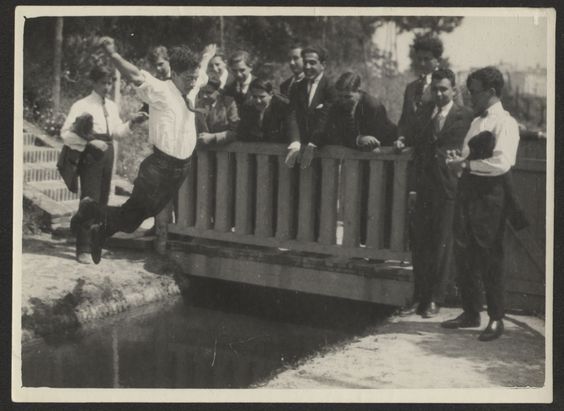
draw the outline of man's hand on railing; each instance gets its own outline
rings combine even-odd
[[[368,135],[361,135],[357,137],[357,141],[356,142],[358,147],[363,151],[372,151],[378,148],[380,148],[381,144],[379,140],[376,137]]]
[[[301,165],[301,169],[305,169],[309,167],[314,156],[314,151],[316,147],[313,143],[309,143],[304,149],[299,160]]]
[[[399,136],[398,139],[394,141],[393,146],[396,152],[401,152],[406,146],[405,141],[405,137],[403,136]]]
[[[288,152],[285,160],[285,164],[290,168],[293,168],[296,162],[298,161],[300,153],[301,145],[298,141],[291,143],[288,147]]]

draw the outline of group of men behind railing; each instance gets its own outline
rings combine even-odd
[[[476,327],[480,324],[480,280],[484,283],[490,319],[488,326],[480,335],[482,342],[498,338],[503,332],[502,242],[506,216],[510,213],[517,228],[527,225],[513,198],[509,171],[515,163],[519,134],[517,123],[502,107],[500,97],[504,83],[502,74],[495,67],[486,67],[471,74],[466,81],[474,112],[462,106],[453,71],[438,66],[444,48],[438,37],[417,38],[414,43],[415,65],[420,77],[406,87],[401,118],[397,127],[388,119],[385,107],[374,97],[362,90],[360,76],[352,72],[343,73],[333,85],[325,73],[328,56],[323,48],[315,46],[296,46],[289,50],[290,67],[294,75],[281,84],[279,94],[271,81],[253,76],[251,56],[245,51],[236,51],[225,61],[214,45],[207,46],[200,59],[186,46],[153,49],[149,57],[156,75],[137,68],[118,53],[113,38],[103,37],[100,46],[121,74],[135,85],[139,97],[147,106],[144,114],[136,114],[131,125],[148,117],[149,140],[155,151],[142,162],[130,199],[119,207],[107,206],[107,161],[103,155],[91,156],[104,148],[96,136],[103,135],[105,144],[126,129],[106,98],[111,70],[96,68],[92,71],[93,93],[73,106],[62,133],[64,141],[77,137],[75,125],[83,112],[93,117],[93,134],[83,139],[84,158],[80,173],[82,192],[79,209],[72,220],[71,228],[78,233],[77,258],[80,263],[100,262],[103,241],[117,231],[133,232],[147,218],[160,212],[175,195],[190,169],[190,159],[197,144],[220,144],[235,140],[289,144],[285,161],[288,167],[308,168],[318,148],[325,145],[338,145],[370,151],[387,144],[399,151],[410,145],[414,148],[414,181],[410,188],[417,192],[415,215],[411,222],[415,293],[411,305],[403,310],[403,314],[416,313],[427,319],[436,315],[443,297],[445,279],[453,269],[451,254],[455,257],[464,312],[457,318],[441,324],[449,328]]]

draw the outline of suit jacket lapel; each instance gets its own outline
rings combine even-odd
[[[444,135],[445,132],[450,128],[451,128],[455,121],[458,116],[460,109],[457,104],[453,104],[453,105],[445,120],[445,121],[441,130],[438,137],[439,138]]]
[[[318,84],[312,99],[311,104],[308,109],[314,109],[319,105],[321,100],[321,96],[325,87],[326,80],[325,75],[323,75],[320,80]],[[307,94],[307,82],[306,84],[306,96]]]

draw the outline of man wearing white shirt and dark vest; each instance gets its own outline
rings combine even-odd
[[[169,50],[169,60],[172,72],[170,80],[161,81],[127,61],[117,53],[113,39],[104,36],[100,41],[100,45],[123,76],[132,81],[141,100],[149,104],[149,142],[154,145],[153,152],[141,163],[131,196],[125,203],[118,207],[103,206],[88,198],[81,200],[79,211],[73,218],[71,223],[75,225],[88,225],[91,230],[91,253],[95,263],[100,262],[102,242],[117,231],[132,232],[147,218],[158,214],[173,197],[186,177],[189,170],[191,156],[196,145],[197,137],[195,123],[194,100],[199,88],[207,82],[205,70],[210,59],[215,53],[215,45],[206,47],[201,60],[186,46],[174,47]],[[98,223],[93,225],[86,223],[93,217]]]
[[[489,322],[486,328],[479,336],[479,341],[489,341],[500,337],[503,332],[504,303],[503,270],[503,240],[507,211],[512,195],[508,190],[507,180],[510,176],[511,167],[515,164],[519,141],[519,130],[516,120],[501,106],[500,97],[504,83],[502,73],[494,67],[487,67],[471,73],[467,80],[467,85],[475,112],[478,116],[473,121],[465,138],[461,155],[450,153],[449,166],[453,171],[461,175],[458,186],[455,210],[455,255],[458,271],[463,313],[456,318],[442,323],[443,328],[479,327],[480,323],[481,301],[480,279],[484,284]],[[491,135],[495,139],[490,158],[473,159],[470,147],[475,146],[471,140],[478,135]]]
[[[119,110],[116,104],[107,98],[113,86],[113,69],[95,66],[91,71],[89,76],[93,86],[93,91],[87,96],[79,100],[73,104],[61,130],[61,136],[65,144],[74,150],[82,152],[78,172],[80,180],[80,198],[90,197],[104,206],[108,203],[110,191],[114,155],[113,138],[120,138],[130,133],[130,125],[144,120],[146,116],[142,113],[137,114],[130,122],[123,122],[119,115]],[[86,264],[91,263],[89,233],[87,229],[76,230],[76,254],[78,262]],[[92,134],[86,138],[76,133],[72,126],[76,119],[85,114],[90,115],[92,119]]]
[[[455,75],[450,69],[439,69],[433,72],[430,90],[434,104],[424,108],[422,130],[414,139],[415,187],[417,192],[412,234],[412,255],[414,279],[414,291],[413,304],[406,309],[402,310],[401,314],[417,313],[424,318],[431,318],[439,312],[439,304],[444,302],[446,283],[454,271],[452,230],[455,198],[458,176],[446,166],[447,153],[451,150],[461,150],[464,139],[473,118],[472,112],[452,101],[456,92]]]

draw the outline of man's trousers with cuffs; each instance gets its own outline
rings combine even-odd
[[[455,256],[463,310],[470,315],[479,315],[482,308],[480,280],[483,284],[485,291],[488,316],[493,320],[501,320],[504,316],[503,252],[503,241],[505,229],[506,211],[506,195],[502,176],[486,177],[473,175],[465,172],[459,181],[455,213]]]
[[[88,146],[82,154],[79,170],[80,186],[80,198],[89,197],[96,201],[102,206],[107,206],[111,189],[111,184],[114,156],[114,148],[111,140],[104,140],[108,145],[107,151],[99,154],[100,158],[96,159],[92,147]],[[76,251],[77,255],[83,253],[90,253],[90,239],[88,227],[79,227],[76,239]]]
[[[190,169],[190,158],[182,160],[168,155],[154,147],[154,152],[141,163],[138,175],[134,182],[133,190],[130,197],[125,203],[118,207],[110,206],[101,207],[101,220],[103,237],[107,238],[120,231],[130,233],[136,230],[145,219],[156,215],[165,208],[177,192],[185,179]]]

